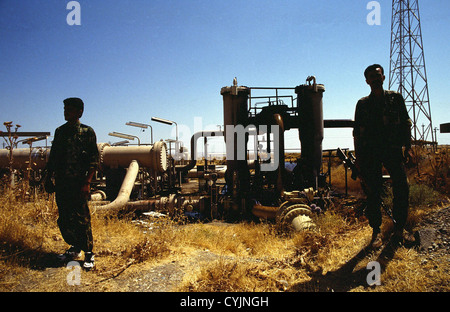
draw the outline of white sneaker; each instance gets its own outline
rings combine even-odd
[[[72,246],[63,254],[61,254],[57,256],[59,261],[71,261],[77,258],[81,255],[81,250],[80,250],[73,246]]]
[[[83,264],[83,268],[86,270],[91,270],[94,266],[95,261],[94,256],[95,255],[91,252],[85,252],[85,259]]]

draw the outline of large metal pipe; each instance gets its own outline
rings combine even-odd
[[[283,192],[284,188],[285,172],[285,156],[284,133],[284,122],[282,116],[279,114],[274,114],[273,118],[274,118],[275,123],[279,128],[279,137],[273,139],[278,140],[279,144],[279,151],[278,149],[279,157],[279,163],[277,173],[278,171],[277,178],[277,183],[276,181],[278,196],[281,196]],[[276,152],[278,151],[273,151]]]
[[[354,126],[354,121],[351,119],[325,119],[324,122],[324,128],[353,128]]]
[[[147,168],[158,173],[164,173],[167,169],[167,148],[164,142],[160,141],[150,146],[111,146],[106,143],[98,143],[98,148],[100,156],[101,166],[114,168],[121,167],[127,168],[134,159],[139,163],[140,167]],[[44,169],[48,160],[50,152],[50,148],[23,148],[19,149],[15,148],[12,154],[13,158],[12,169],[19,169],[23,170],[27,168],[30,160],[32,170]],[[0,168],[9,168],[9,163],[10,151],[7,149],[0,149]]]
[[[12,153],[13,159],[12,168],[15,169],[24,170],[28,168],[29,162],[31,159],[31,163],[30,167],[34,170],[42,169],[45,168],[48,158],[50,152],[50,148],[32,148],[30,151],[30,148],[15,148]],[[9,168],[10,150],[6,149],[0,149],[0,168]]]
[[[187,176],[189,177],[187,178],[205,178],[205,171],[200,171],[196,169],[191,169],[193,170],[190,170]],[[216,174],[218,178],[225,178],[226,166],[216,166],[214,171]]]
[[[190,155],[190,161],[187,165],[177,166],[176,169],[178,171],[182,171],[186,172],[189,171],[195,167],[197,162],[197,142],[199,138],[214,137],[224,136],[224,132],[222,131],[199,131],[192,135],[190,143],[191,148]]]
[[[185,213],[194,213],[196,212],[207,215],[208,213],[207,209],[205,209],[204,201],[204,197],[189,196],[188,198],[175,194],[171,194],[166,197],[161,197],[144,200],[130,201],[127,202],[122,206],[121,211],[126,212],[148,212],[152,211],[173,216],[178,213],[182,214]],[[95,206],[94,205],[95,211],[101,213],[106,211],[103,207]]]
[[[278,211],[280,207],[270,206],[266,206],[259,204],[254,204],[252,208],[252,214],[257,217],[259,218],[268,219],[275,219]]]
[[[252,208],[252,212],[254,216],[265,219],[274,219],[280,224],[290,227],[296,231],[302,231],[306,229],[310,229],[316,227],[312,219],[313,215],[309,206],[305,204],[285,203],[279,207],[265,206],[259,204],[255,204]]]
[[[116,211],[120,209],[126,205],[129,200],[131,192],[134,186],[139,170],[139,163],[134,159],[129,165],[128,169],[117,197],[114,201],[108,204],[97,207],[96,211],[103,210]]]
[[[121,167],[127,167],[133,160],[138,162],[140,167],[147,168],[159,173],[163,173],[167,170],[168,164],[167,149],[166,145],[163,141],[159,141],[151,146],[111,146],[108,144],[99,144],[99,149],[101,157],[101,162],[102,166],[114,168]]]

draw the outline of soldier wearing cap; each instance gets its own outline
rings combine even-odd
[[[88,199],[90,188],[90,183],[96,171],[99,160],[99,154],[96,141],[96,134],[92,128],[79,122],[84,110],[84,102],[78,98],[69,98],[64,100],[64,117],[67,122],[56,129],[47,166],[47,175],[45,186],[48,193],[55,192],[59,215],[57,222],[64,240],[71,246],[64,254],[58,256],[61,261],[71,261],[80,255],[83,250],[85,254],[84,268],[91,269],[94,265],[93,243],[90,212],[88,206]],[[54,186],[51,182],[53,175],[55,182]]]
[[[364,73],[367,83],[371,89],[370,95],[360,99],[356,106],[353,131],[356,159],[356,164],[359,169],[367,198],[366,216],[368,217],[370,226],[373,228],[372,247],[380,247],[383,243],[380,228],[382,221],[380,208],[383,182],[382,167],[386,167],[392,181],[393,193],[393,216],[395,221],[394,230],[394,238],[403,241],[413,239],[403,231],[407,220],[409,205],[409,188],[404,163],[410,158],[411,138],[411,121],[408,115],[404,99],[402,95],[394,91],[384,90],[383,83],[385,79],[383,67],[377,63],[368,67]]]

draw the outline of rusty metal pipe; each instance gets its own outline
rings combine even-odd
[[[257,204],[252,207],[252,214],[257,217],[265,219],[275,219],[277,214],[277,212],[279,209],[279,207],[267,206]]]

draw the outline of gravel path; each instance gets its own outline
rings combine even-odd
[[[437,257],[435,256],[449,255],[450,251],[450,205],[435,212],[429,214],[425,216],[419,226],[418,235],[420,239],[419,242],[419,249],[421,253],[426,254],[430,258]]]

